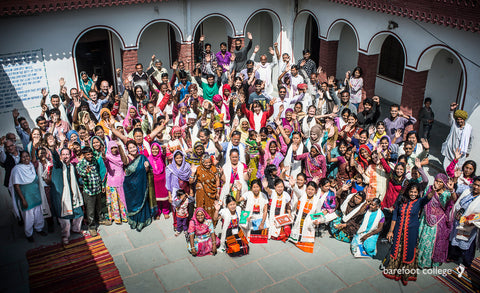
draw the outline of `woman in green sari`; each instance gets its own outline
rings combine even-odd
[[[138,149],[134,141],[128,141],[126,145],[128,153],[128,157],[125,168],[125,177],[123,185],[128,213],[127,214],[130,227],[140,232],[143,228],[151,224],[153,218],[157,212],[157,208],[153,176],[150,165],[147,158],[143,155],[138,153]]]

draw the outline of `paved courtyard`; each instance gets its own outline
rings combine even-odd
[[[128,292],[225,292],[229,291],[242,292],[391,292],[448,292],[447,288],[442,285],[430,275],[419,275],[418,280],[405,287],[399,283],[384,278],[379,269],[380,259],[354,259],[349,251],[349,245],[330,238],[327,232],[316,240],[314,254],[304,253],[290,243],[271,241],[267,244],[250,244],[250,255],[238,258],[232,258],[223,253],[199,258],[192,257],[187,251],[184,236],[174,237],[171,219],[166,220],[162,218],[145,229],[140,233],[129,229],[128,225],[113,225],[109,227],[102,226],[100,233],[118,268]],[[57,232],[46,237],[36,236],[35,244],[28,243],[23,236],[22,229],[17,226],[10,230],[8,239],[2,237],[0,261],[1,284],[0,292],[28,292],[28,266],[25,255],[26,251],[32,248],[57,242],[60,238]],[[379,244],[379,257],[383,257],[388,247]],[[448,263],[440,268],[449,268],[454,267]]]

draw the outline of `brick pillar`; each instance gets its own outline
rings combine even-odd
[[[122,58],[122,65],[123,79],[125,79],[131,74],[136,71],[135,70],[135,66],[138,62],[138,53],[136,49],[131,49],[133,50],[122,50],[121,54]]]
[[[242,48],[245,45],[244,40],[246,39],[242,38],[233,38],[229,36],[228,37],[228,51],[233,52],[235,48],[235,42],[237,39],[241,40],[242,44]]]
[[[323,70],[326,72],[327,76],[336,76],[337,57],[338,45],[338,41],[327,41],[320,38],[319,61],[319,66],[322,66]]]
[[[422,71],[418,72],[407,69],[405,69],[401,102],[401,109],[405,114],[411,115],[417,118],[420,110],[423,106],[426,85],[429,71]],[[418,130],[419,124],[418,122],[414,127],[410,127]]]
[[[179,61],[183,61],[185,64],[185,66],[188,70],[193,71],[194,67],[194,47],[193,43],[184,43],[182,44],[178,42],[177,41],[176,45],[178,56]]]
[[[363,74],[363,79],[364,83],[363,88],[366,93],[366,97],[373,97],[375,93],[375,86],[377,71],[379,56],[379,54],[371,55],[366,55],[362,53],[358,53],[358,66],[362,68]]]

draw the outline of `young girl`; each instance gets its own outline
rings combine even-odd
[[[271,199],[269,213],[269,237],[275,240],[280,240],[284,242],[287,240],[290,235],[291,229],[291,225],[286,225],[281,227],[277,227],[274,221],[277,216],[288,214],[291,219],[291,207],[290,203],[291,199],[290,195],[284,191],[284,184],[282,179],[276,179],[274,184],[275,186],[274,190],[272,190],[267,186],[263,186],[269,195],[270,199]]]
[[[228,194],[225,200],[225,207],[220,212],[221,203],[217,201],[215,204],[214,220],[222,219],[222,228],[220,246],[221,251],[226,251],[229,256],[242,256],[249,253],[249,248],[247,239],[245,238],[244,234],[239,225],[241,209],[236,203],[235,199]]]
[[[251,243],[267,243],[268,239],[268,231],[267,227],[268,215],[268,199],[266,195],[261,192],[261,184],[260,180],[256,179],[251,182],[251,190],[246,193],[241,197],[240,201],[246,201],[246,206],[245,211],[249,211],[250,213],[246,224],[240,225],[245,232],[246,230],[247,238]]]
[[[172,204],[175,208],[176,216],[177,223],[175,236],[179,235],[183,232],[187,233],[188,227],[188,217],[189,215],[188,210],[188,206],[189,200],[187,194],[182,190],[177,190],[175,199],[174,199]]]

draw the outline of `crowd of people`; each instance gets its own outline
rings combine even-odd
[[[173,217],[173,234],[186,236],[186,248],[194,256],[215,255],[219,250],[235,257],[245,255],[255,244],[276,241],[290,242],[307,253],[313,253],[316,238],[328,231],[330,237],[350,244],[354,257],[374,257],[381,242],[392,242],[385,276],[405,283],[416,279],[416,273],[405,274],[399,269],[430,268],[452,260],[470,267],[475,253],[478,220],[480,216],[480,177],[475,177],[476,163],[468,159],[472,143],[471,126],[466,121],[469,115],[454,103],[450,105],[450,132],[442,147],[445,169],[431,182],[424,167],[429,164],[429,139],[434,119],[430,98],[425,99],[425,106],[416,118],[401,111],[399,105],[391,105],[389,117],[379,121],[382,98],[364,96],[362,68],[356,67],[341,80],[328,75],[311,60],[308,48],[295,65],[287,53],[281,54],[276,43],[255,61],[260,46],[252,47],[252,35],[248,32],[245,46],[237,39],[231,53],[224,42],[217,53],[201,36],[199,59],[191,73],[181,60],[173,62],[171,76],[154,55],[146,72],[140,62],[133,73],[116,71],[117,87],[81,71],[80,88],[66,89],[64,79],[60,78],[58,95],[42,90],[41,113],[33,130],[16,109],[12,113],[17,135],[9,133],[0,139],[0,162],[5,170],[5,186],[9,188],[15,215],[24,228],[28,241],[33,241],[34,230],[42,236],[54,231],[55,223],[60,225],[62,243],[68,244],[71,233],[87,233],[96,237],[99,225],[127,224],[139,232],[154,221]],[[221,232],[217,235],[214,228],[221,226]]]

